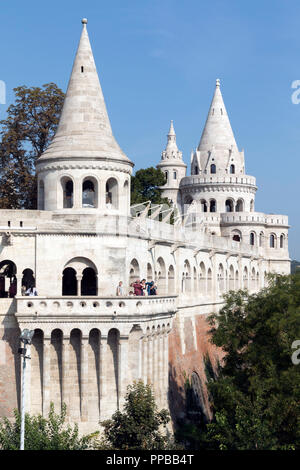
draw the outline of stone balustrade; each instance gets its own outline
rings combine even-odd
[[[180,187],[182,188],[186,186],[194,186],[200,184],[216,184],[214,183],[223,184],[241,184],[255,186],[256,184],[256,178],[252,176],[246,175],[241,176],[231,175],[226,176],[212,175],[203,176],[197,175],[190,176],[183,177],[180,183]]]
[[[87,297],[67,296],[45,297],[40,296],[24,297],[16,297],[18,316],[49,317],[53,316],[76,317],[94,317],[105,318],[115,316],[117,317],[122,316],[130,317],[139,316],[150,316],[175,313],[177,308],[175,295],[170,296],[157,296],[141,297],[137,296],[121,297],[101,297],[95,296]]]

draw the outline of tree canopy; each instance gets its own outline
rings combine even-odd
[[[167,198],[162,198],[161,195],[162,190],[159,188],[166,183],[166,179],[164,173],[159,169],[152,167],[147,168],[138,170],[135,175],[131,179],[131,205],[145,202],[150,201],[154,204],[165,204],[169,205],[169,202]]]
[[[269,450],[300,449],[300,365],[294,364],[292,360],[293,351],[292,346],[293,342],[300,339],[300,274],[286,276],[274,276],[270,278],[269,286],[258,293],[251,295],[246,291],[231,292],[225,296],[226,304],[219,312],[210,316],[209,321],[211,325],[211,341],[223,350],[225,355],[216,379],[211,379],[208,384],[214,418],[212,422],[201,429],[198,435],[198,446],[211,449],[250,450]]]
[[[48,419],[40,415],[32,416],[26,413],[25,416],[25,437],[24,444],[25,450],[85,450],[93,448],[97,434],[79,437],[78,426],[74,424],[74,427],[65,424],[66,412],[66,405],[64,404],[60,414],[55,414],[53,402],[51,404]],[[0,420],[0,450],[19,450],[20,446],[20,426],[21,420],[19,411],[15,411],[15,419],[13,423],[5,417]]]
[[[0,121],[0,134],[1,138],[0,147],[0,209],[16,209],[20,208],[33,209],[37,207],[36,187],[35,164],[37,159],[47,148],[57,128],[65,94],[53,82],[39,87],[31,87],[21,86],[14,89],[16,102],[8,107],[6,119]]]
[[[114,449],[126,450],[133,449],[153,450],[154,449],[170,449],[172,445],[167,433],[163,434],[161,430],[161,426],[165,428],[170,419],[168,411],[164,409],[159,412],[157,408],[152,390],[150,385],[144,385],[143,381],[133,382],[133,385],[128,386],[125,400],[124,411],[118,411],[113,414],[112,418],[101,423],[104,428],[104,436],[108,446]]]

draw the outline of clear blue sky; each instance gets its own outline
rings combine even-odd
[[[288,214],[290,222],[290,255],[300,260],[300,228],[299,205],[300,171],[300,105],[291,104],[292,82],[300,78],[300,2],[280,0],[247,1],[235,0],[149,0],[57,1],[45,2],[30,0],[22,1],[1,2],[0,19],[0,45],[1,57],[0,80],[6,81],[8,105],[13,99],[13,88],[20,85],[37,86],[54,81],[65,91],[81,31],[81,17],[87,17],[89,34],[113,130],[120,145],[135,164],[137,169],[157,164],[165,144],[170,120],[174,120],[178,144],[188,164],[191,149],[198,144],[214,89],[216,77],[221,79],[222,92],[239,148],[245,148],[246,171],[257,178],[256,210],[268,213]],[[0,104],[0,118],[4,117],[6,106]]]

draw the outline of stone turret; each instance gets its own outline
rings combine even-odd
[[[216,87],[202,135],[197,149],[197,153],[200,158],[200,165],[201,169],[200,173],[205,174],[211,173],[211,168],[217,174],[241,174],[245,173],[244,156],[243,152],[239,152],[231,126],[230,121],[225,106],[220,88],[220,80],[216,79]]]
[[[257,189],[255,178],[245,174],[244,152],[239,152],[220,89],[220,80],[217,78],[215,91],[197,150],[191,154],[191,176],[183,178],[180,183],[180,188],[183,212],[187,212],[192,203],[195,212],[254,212],[255,193]]]
[[[165,175],[167,180],[166,184],[162,187],[163,191],[162,195],[167,198],[171,200],[174,205],[180,205],[180,197],[179,190],[180,180],[186,175],[186,171],[187,165],[183,161],[182,156],[182,152],[178,149],[176,141],[176,134],[174,128],[173,121],[171,120],[170,128],[167,137],[167,142],[166,149],[162,153],[160,163],[156,166],[163,171]]]
[[[42,154],[37,163],[38,185],[38,201],[39,209],[76,211],[91,210],[103,212],[112,211],[116,213],[129,214],[130,200],[130,176],[133,164],[120,148],[113,135],[87,31],[87,19],[82,19],[83,27],[57,131],[47,150]]]

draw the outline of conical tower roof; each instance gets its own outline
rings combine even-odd
[[[225,150],[232,149],[238,151],[237,145],[235,139],[227,112],[225,106],[220,88],[220,80],[216,79],[216,87],[202,135],[198,146],[198,150],[203,151],[211,151],[213,146],[216,150]]]
[[[93,55],[86,26],[88,20],[82,19],[83,27],[63,107],[57,131],[50,145],[38,161],[53,160],[64,160],[81,159],[113,161],[119,161],[133,165],[132,163],[120,148],[113,135]]]

